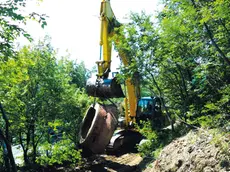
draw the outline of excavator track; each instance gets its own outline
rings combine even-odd
[[[138,145],[143,138],[144,140],[144,138],[139,132],[129,129],[119,129],[121,130],[116,130],[113,136],[110,140],[109,144],[107,145],[106,150],[108,154],[116,154],[122,152],[124,153],[129,152],[137,151],[136,147],[137,143]]]

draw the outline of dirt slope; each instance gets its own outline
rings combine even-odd
[[[190,132],[185,136],[175,140],[163,149],[160,155],[157,160],[152,163],[151,166],[146,169],[145,168],[145,172],[223,172],[230,171],[230,158],[229,135],[224,136],[219,134],[215,131],[208,131],[200,130],[195,132],[193,131]]]

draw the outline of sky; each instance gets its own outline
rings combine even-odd
[[[90,69],[94,66],[96,61],[99,60],[99,53],[100,23],[99,16],[100,6],[101,0],[43,0],[39,5],[35,0],[28,1],[26,9],[29,12],[37,12],[41,14],[43,13],[50,17],[46,18],[47,26],[43,29],[35,22],[28,22],[25,28],[34,39],[36,43],[40,39],[42,41],[45,35],[49,35],[51,38],[51,44],[54,48],[58,50],[58,54],[61,55],[70,54],[70,59],[75,60],[79,63],[79,62],[84,61],[86,67]],[[144,10],[148,14],[153,14],[157,8],[158,0],[111,0],[111,6],[116,17],[118,21],[122,23],[126,23],[128,21],[124,19],[131,11],[139,13]],[[119,65],[119,58],[117,58],[117,54],[114,50],[112,53],[112,70],[116,70]],[[22,39],[19,41],[23,44],[27,44],[29,43]]]

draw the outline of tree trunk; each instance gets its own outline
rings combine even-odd
[[[28,154],[27,156],[28,152],[28,149],[24,149],[26,150],[23,150],[23,156],[25,165],[28,165],[29,163],[28,158]]]
[[[31,125],[31,131],[32,143],[33,151],[33,155],[32,159],[33,163],[35,163],[36,157],[37,156],[36,153],[36,149],[35,136],[35,127],[34,120],[32,124],[31,123],[32,127]]]
[[[11,145],[9,141],[8,141],[4,135],[2,130],[0,128],[0,137],[3,141],[5,144],[7,152],[7,159],[9,158],[9,159],[11,166],[13,172],[17,172],[17,169],[13,155]],[[7,162],[5,163],[7,163],[6,165],[9,169],[8,164],[8,159]],[[7,170],[9,170],[8,168]]]
[[[7,155],[10,161],[11,167],[13,172],[17,172],[17,169],[13,155],[10,141],[9,140],[9,122],[4,110],[1,103],[0,104],[0,109],[3,116],[4,122],[5,120],[5,126],[6,124],[5,129],[6,127],[5,132],[5,136],[2,130],[0,128],[0,137],[4,142],[6,146],[7,151]]]
[[[5,167],[7,172],[8,172],[12,171],[10,169],[10,164],[9,159],[7,153],[7,149],[5,145],[4,141],[2,141],[3,143],[3,155]],[[2,138],[1,140],[3,140]]]
[[[27,156],[28,152],[28,144],[26,145],[24,145],[22,135],[20,131],[19,133],[19,137],[20,145],[22,146],[23,152],[23,156],[25,165],[28,165],[29,163],[28,158],[28,154]],[[27,144],[28,142],[28,136],[27,138]]]
[[[180,65],[176,63],[176,65],[180,74],[181,77],[183,90],[186,96],[182,96],[184,97],[183,100],[183,111],[182,113],[184,114],[182,114],[184,118],[185,121],[187,121],[187,117],[186,114],[188,110],[188,99],[189,97],[186,84],[185,78],[183,74],[182,69]]]
[[[170,114],[167,107],[166,106],[164,101],[163,98],[162,92],[155,79],[152,73],[150,73],[150,74],[152,78],[152,80],[158,91],[160,96],[160,100],[166,112],[166,115],[170,123],[172,130],[173,133],[174,131],[174,127],[173,122],[171,118]]]
[[[28,153],[31,136],[30,133],[31,129],[30,131],[31,127],[28,127],[27,133],[26,136],[26,148],[24,152],[24,157],[25,165],[29,165]]]

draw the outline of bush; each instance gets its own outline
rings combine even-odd
[[[154,152],[159,146],[158,136],[156,132],[152,130],[152,126],[150,122],[149,121],[145,122],[141,121],[141,125],[140,126],[136,126],[139,131],[146,139],[147,140],[143,142],[139,145],[138,146],[138,150],[141,155],[141,156],[146,157],[152,157],[154,156]]]
[[[58,164],[70,163],[70,164],[74,165],[81,162],[81,150],[76,150],[74,144],[68,139],[64,139],[54,144],[46,143],[42,145],[40,151],[39,149],[40,155],[36,160],[36,162],[43,166]]]
[[[173,140],[185,134],[189,131],[189,128],[186,127],[182,124],[178,124],[178,125],[174,130],[176,131],[172,132],[171,130],[167,129],[163,129],[158,131],[154,131],[150,122],[143,122],[142,120],[141,125],[135,127],[139,130],[138,131],[147,139],[139,145],[138,146],[138,150],[142,157],[148,157],[157,158],[157,157],[160,153],[163,147],[168,144]]]

